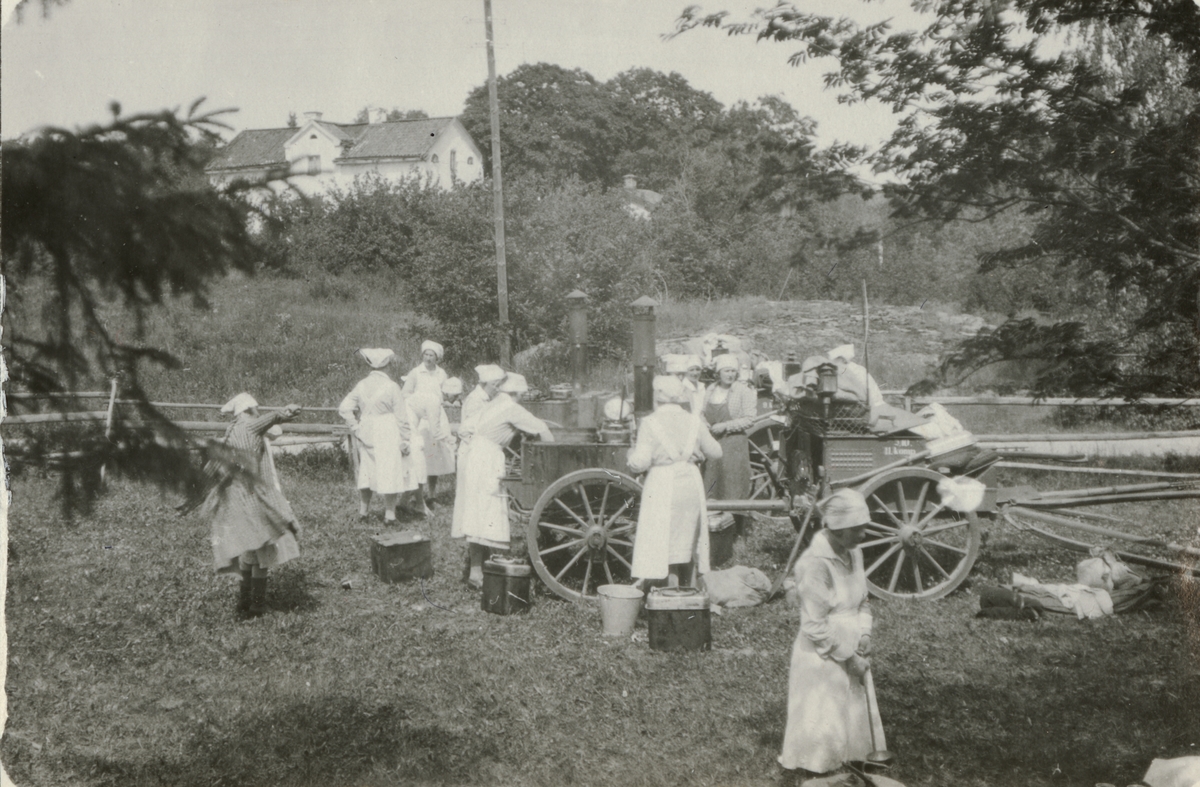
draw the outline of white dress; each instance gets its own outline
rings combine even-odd
[[[406,397],[417,395],[435,395],[440,403],[442,396],[442,385],[448,378],[448,374],[438,365],[431,373],[423,363],[412,369],[405,378],[403,392]]]
[[[397,494],[417,488],[411,482],[408,462],[401,452],[401,443],[410,441],[411,425],[404,397],[398,384],[381,371],[375,370],[359,382],[340,404],[338,413],[350,427],[358,449],[359,467],[356,481],[358,489],[370,489],[378,494]]]
[[[637,443],[628,455],[628,466],[635,472],[648,471],[644,481],[633,553],[632,576],[641,579],[659,579],[667,577],[670,564],[695,561],[699,575],[709,572],[709,544],[705,495],[702,476],[695,462],[702,458],[718,459],[722,449],[697,416],[686,412],[678,404],[663,404],[653,413],[643,418],[638,427]]]
[[[501,393],[482,409],[474,421],[462,427],[471,431],[459,464],[459,475],[464,481],[461,495],[456,498],[452,537],[465,538],[470,542],[498,549],[508,549],[510,542],[510,529],[508,515],[508,498],[502,482],[505,471],[504,447],[518,431],[537,434],[546,430],[546,425],[506,394]]]
[[[485,406],[491,402],[482,386],[477,386],[464,399],[461,407],[458,434],[459,442],[457,452],[456,471],[455,506],[452,515],[452,537],[462,537],[462,516],[465,509],[458,502],[465,499],[467,486],[466,477],[462,470],[471,435],[475,430],[478,417]]]
[[[454,437],[450,430],[449,420],[442,405],[442,397],[440,393],[436,398],[430,394],[418,394],[408,397],[408,401],[418,419],[417,427],[421,440],[425,469],[425,476],[439,476],[455,473]]]
[[[789,675],[788,714],[779,764],[788,769],[802,768],[819,774],[836,769],[846,762],[865,760],[872,747],[870,724],[875,727],[875,747],[887,749],[879,714],[874,713],[868,723],[868,705],[864,681],[848,672],[843,663],[854,654],[862,635],[871,632],[872,623],[860,548],[850,551],[851,565],[847,565],[832,549],[825,531],[819,531],[796,565],[793,574],[801,599],[800,630],[794,642]]]

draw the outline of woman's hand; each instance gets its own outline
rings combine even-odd
[[[300,405],[292,403],[286,406],[283,411],[283,416],[288,419],[296,417],[302,409]]]
[[[871,650],[871,635],[865,632],[860,638],[856,651],[856,655],[864,657],[870,656]]]
[[[410,444],[407,442],[402,442],[400,448],[402,456],[408,456],[410,452]]]
[[[713,424],[710,428],[710,433],[715,437],[721,436],[725,433],[726,429],[726,423],[719,423]]]
[[[870,668],[870,659],[857,655],[853,655],[843,663],[848,673],[852,676],[862,679]]]

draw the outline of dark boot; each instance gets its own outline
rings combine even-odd
[[[251,595],[248,616],[252,618],[260,616],[267,612],[266,599],[267,577],[251,577],[250,591]]]
[[[239,616],[244,617],[248,616],[251,605],[251,570],[247,569],[240,572],[241,580],[239,588],[239,593],[236,611]]]

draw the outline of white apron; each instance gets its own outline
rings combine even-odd
[[[471,542],[498,549],[509,549],[510,531],[508,515],[508,499],[501,482],[505,472],[505,456],[503,448],[483,435],[475,434],[460,453],[459,478],[467,481],[459,487],[451,533],[453,538],[465,538]]]
[[[684,445],[671,464],[651,466],[644,480],[633,554],[632,576],[641,579],[661,579],[668,576],[670,564],[695,561],[698,575],[709,572],[709,538],[704,485],[700,470],[690,459],[696,447],[700,424],[698,416],[691,419],[691,428]],[[644,419],[639,428],[648,429],[653,439],[661,445],[669,446],[652,420]]]
[[[846,762],[864,760],[873,747],[870,725],[874,727],[875,747],[886,749],[882,723],[877,711],[869,716],[865,684],[861,679],[850,675],[840,661],[853,653],[865,628],[858,609],[866,593],[861,550],[851,551],[853,569],[847,573],[844,568],[832,571],[832,586],[816,590],[822,596],[819,607],[829,611],[822,619],[807,620],[802,606],[802,626],[794,642],[789,675],[788,712],[780,763],[786,769],[800,768],[819,773],[832,771]],[[833,651],[822,657],[813,641],[805,632],[805,625],[819,625],[823,640],[833,645]],[[827,548],[826,542],[819,546],[814,542],[811,548]]]

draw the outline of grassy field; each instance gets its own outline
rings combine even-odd
[[[30,471],[12,478],[7,588],[8,722],[0,750],[6,768],[20,785],[397,785],[401,784],[762,785],[777,783],[790,646],[798,625],[797,613],[780,602],[714,617],[712,653],[667,655],[649,651],[644,621],[629,641],[602,638],[598,612],[540,592],[528,616],[489,616],[459,580],[463,548],[448,538],[450,499],[444,494],[433,521],[415,524],[433,537],[436,576],[425,584],[383,585],[369,573],[368,545],[383,521],[359,522],[346,462],[334,455],[280,458],[284,489],[306,527],[301,558],[272,577],[272,615],[247,623],[234,621],[235,580],[212,575],[207,527],[194,515],[180,519],[157,491],[118,480],[89,516],[63,522],[51,479]],[[876,675],[889,746],[903,757],[896,775],[909,785],[1086,785],[1135,781],[1153,757],[1198,753],[1200,733],[1200,600],[1186,601],[1177,582],[1157,609],[1085,624],[1065,617],[1026,623],[975,620],[979,584],[1007,582],[1015,569],[1047,581],[1071,581],[1075,557],[1001,525],[994,525],[970,582],[942,602],[876,603]],[[215,285],[209,311],[173,304],[150,320],[146,340],[180,356],[183,370],[147,374],[148,389],[158,400],[218,403],[245,389],[267,404],[335,405],[364,371],[352,354],[358,346],[392,346],[410,363],[430,324],[405,309],[397,285],[386,280],[312,281],[231,278]],[[725,330],[748,336],[772,356],[805,355],[857,338],[856,307],[829,303],[782,303],[745,299],[711,304],[668,304],[659,311],[660,340]],[[918,314],[879,308],[873,319],[872,370],[886,389],[918,378],[962,326],[932,310]],[[776,574],[791,545],[789,525],[762,523],[737,546],[736,562]],[[1177,501],[1145,506],[1133,519],[1143,533],[1195,542],[1196,505]],[[1050,411],[1022,408],[969,426],[978,432],[1059,430]],[[602,384],[622,371],[613,364],[592,374]],[[1109,484],[1112,478],[1075,477],[1072,486]],[[334,422],[329,413],[308,413],[301,420]]]
[[[436,576],[424,584],[384,585],[369,572],[369,540],[383,522],[358,522],[345,462],[301,456],[279,461],[285,490],[306,527],[302,557],[272,576],[271,615],[241,624],[233,616],[235,580],[212,575],[206,525],[194,515],[180,519],[156,491],[119,482],[90,516],[68,526],[58,518],[52,480],[30,474],[14,478],[8,567],[9,719],[0,754],[19,785],[399,785],[403,784],[762,785],[778,783],[789,653],[798,615],[781,601],[713,617],[713,652],[671,655],[649,651],[644,621],[627,641],[602,638],[598,611],[537,592],[529,614],[509,617],[489,615],[460,581],[462,546],[450,542],[446,496],[431,522],[411,524],[432,535]],[[889,745],[902,759],[895,775],[909,785],[1085,785],[1134,782],[1153,757],[1196,753],[1200,742],[1200,609],[1180,604],[1177,583],[1160,607],[1091,623],[1058,616],[1034,623],[976,620],[978,585],[1008,580],[1014,569],[1050,581],[1070,581],[1074,557],[1009,528],[995,524],[968,586],[940,602],[875,602],[877,687]],[[737,546],[735,561],[775,574],[790,545],[790,526],[763,521]],[[1183,539],[1195,528],[1190,506],[1163,503],[1148,513],[1145,530]]]

